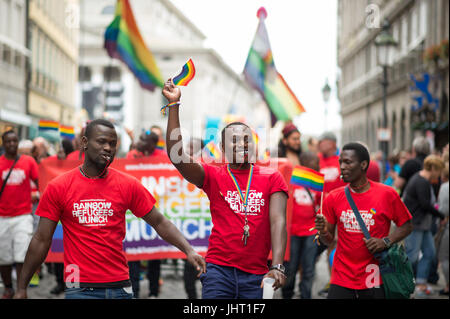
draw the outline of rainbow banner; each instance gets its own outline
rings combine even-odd
[[[182,71],[175,77],[173,79],[174,84],[178,86],[187,86],[190,81],[194,78],[195,74],[195,67],[193,63],[192,59],[189,59],[186,64],[182,67]]]
[[[290,183],[294,185],[300,186],[314,190],[319,192],[323,192],[324,182],[324,175],[312,169],[306,167],[300,166],[295,166],[293,170],[291,179]]]
[[[53,130],[54,131],[58,131],[59,129],[59,122],[55,121],[47,120],[40,120],[38,130],[41,131],[49,131]]]
[[[215,159],[220,159],[221,157],[221,152],[218,147],[214,142],[215,141],[210,141],[205,147],[208,151],[210,156],[214,158]]]
[[[267,16],[266,10],[262,7],[258,11],[257,15],[259,19],[259,23],[256,34],[249,52],[244,69],[244,75],[249,84],[258,91],[267,104],[271,112],[272,120],[272,127],[279,120],[286,121],[290,120],[295,116],[305,111],[304,107],[299,101],[282,76],[276,70],[268,36],[264,21]]]
[[[128,0],[118,0],[116,6],[116,10],[114,19],[110,25],[106,29],[104,36],[105,41],[104,46],[110,57],[119,59],[126,64],[131,71],[136,77],[142,88],[154,91],[155,87],[163,87],[164,82],[151,52],[145,44],[138,28],[130,5]]]
[[[60,134],[61,138],[71,139],[69,140],[71,140],[75,138],[75,134],[74,127],[72,126],[67,126],[61,125],[59,131],[60,129]]]

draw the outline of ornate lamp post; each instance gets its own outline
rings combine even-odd
[[[397,43],[389,31],[390,27],[388,20],[385,20],[383,24],[382,30],[376,38],[375,43],[377,50],[377,55],[378,65],[383,68],[383,77],[381,83],[383,90],[382,96],[383,100],[383,106],[382,110],[383,114],[382,129],[379,135],[380,144],[383,154],[383,171],[382,180],[384,180],[386,173],[386,164],[388,153],[388,143],[391,138],[388,130],[387,117],[387,90],[389,85],[387,72],[389,67],[392,65],[395,51]]]

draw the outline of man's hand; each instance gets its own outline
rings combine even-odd
[[[181,96],[181,92],[180,88],[175,85],[172,80],[173,79],[170,79],[165,82],[162,92],[163,96],[167,99],[169,103],[177,102],[180,101]]]
[[[197,277],[201,277],[199,276],[203,273],[206,273],[206,264],[203,257],[194,251],[193,251],[187,255],[187,261],[193,265],[196,269],[198,272]]]
[[[323,233],[327,232],[327,221],[325,217],[321,214],[317,214],[315,220],[315,228],[318,232]]]
[[[382,251],[386,249],[387,248],[385,243],[383,240],[383,239],[371,237],[368,241],[365,237],[364,240],[366,246],[371,254],[377,253]]]
[[[16,292],[13,298],[16,299],[28,299],[26,290],[21,289],[21,290],[16,291]]]
[[[286,275],[284,275],[281,271],[274,269],[272,269],[265,275],[263,279],[267,277],[269,277],[275,279],[275,281],[273,285],[274,289],[275,290],[276,290],[281,287],[284,286],[286,279]],[[263,288],[264,284],[263,280],[262,279],[260,287]]]

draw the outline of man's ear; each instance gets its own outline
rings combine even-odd
[[[369,164],[370,163],[366,160],[365,160],[361,162],[361,168],[363,171],[367,171]]]
[[[86,136],[82,136],[81,139],[81,144],[82,150],[86,150],[87,148],[88,141]]]

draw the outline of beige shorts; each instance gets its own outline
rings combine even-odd
[[[31,214],[24,215],[13,217],[0,217],[0,265],[10,265],[14,263],[23,263],[25,258],[26,253],[33,234],[33,218]]]

